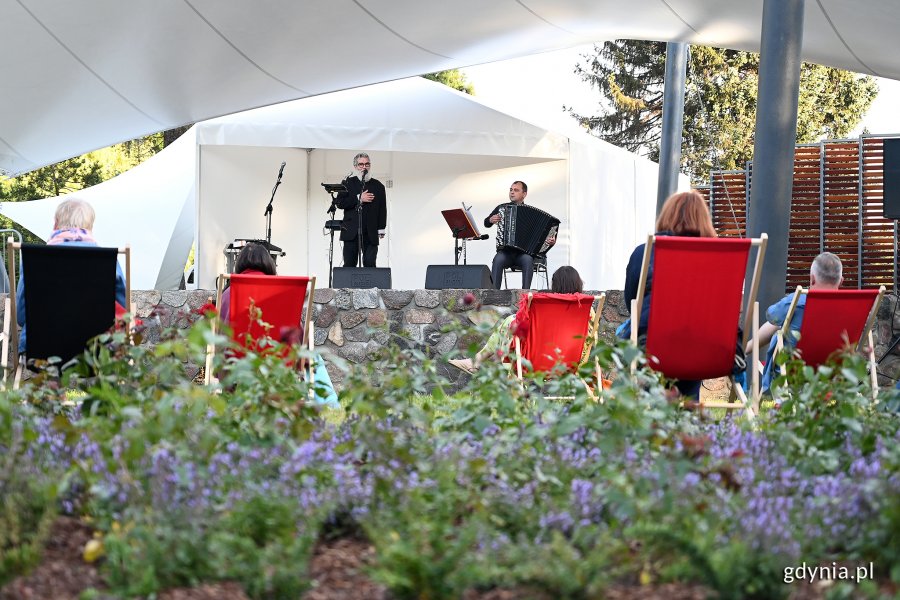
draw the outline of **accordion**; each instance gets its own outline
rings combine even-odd
[[[522,204],[520,205],[502,205],[499,209],[500,220],[497,224],[498,230],[496,237],[497,249],[512,248],[533,255],[543,254],[552,246],[546,240],[556,236],[561,221],[552,215],[532,206]]]

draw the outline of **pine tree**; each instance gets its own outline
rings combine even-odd
[[[752,158],[759,62],[759,54],[700,46],[690,46],[687,74],[682,151],[682,169],[698,182],[707,181],[710,170],[742,168]],[[665,71],[665,43],[627,40],[617,40],[599,45],[575,67],[575,72],[600,92],[602,98],[600,115],[580,115],[569,109],[570,114],[592,133],[610,142],[658,161]],[[804,63],[801,68],[797,142],[806,143],[826,138],[846,137],[857,125],[878,93],[873,78],[825,66]]]

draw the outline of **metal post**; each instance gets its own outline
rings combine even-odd
[[[689,45],[679,42],[668,42],[666,46],[666,61],[664,94],[658,182],[657,213],[658,215],[666,199],[676,191],[680,169],[687,59]]]
[[[753,175],[748,231],[749,237],[756,237],[765,232],[770,236],[759,294],[760,306],[766,307],[785,295],[789,228],[796,136],[804,13],[804,0],[764,0],[763,9],[756,127],[755,132]]]

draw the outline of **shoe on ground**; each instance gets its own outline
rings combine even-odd
[[[447,362],[452,365],[466,372],[471,374],[475,372],[475,367],[471,359],[465,358],[463,359],[451,359]]]

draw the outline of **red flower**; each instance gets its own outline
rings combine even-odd
[[[203,316],[215,316],[217,312],[217,309],[214,303],[208,301],[194,311],[195,314]]]
[[[463,305],[467,306],[472,305],[475,301],[476,300],[475,295],[471,292],[469,292],[464,295],[462,299]]]

